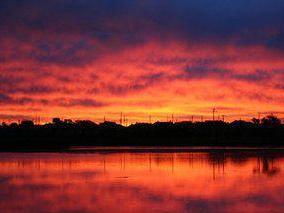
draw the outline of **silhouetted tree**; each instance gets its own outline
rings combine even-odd
[[[29,128],[34,127],[34,122],[30,120],[23,120],[20,125],[25,128]]]
[[[231,125],[235,127],[249,127],[253,124],[251,123],[246,121],[240,120],[236,120],[232,122]]]
[[[70,119],[64,119],[64,124],[74,124],[74,122]]]
[[[260,123],[260,119],[254,118],[252,118],[252,123],[256,125],[259,125]]]
[[[7,127],[8,125],[4,122],[2,122],[2,127]]]
[[[53,117],[52,122],[54,125],[59,125],[63,123],[60,118],[54,118]]]
[[[97,124],[89,120],[79,120],[75,121],[75,124],[82,128],[89,128],[97,126]]]
[[[268,115],[270,116],[267,116],[261,120],[262,125],[267,126],[279,126],[281,124],[281,120],[277,118],[277,117],[273,115]]]
[[[17,128],[19,125],[16,123],[14,122],[10,124],[9,127],[13,128]]]
[[[108,121],[104,121],[106,122],[100,123],[100,127],[101,126],[105,128],[115,128],[120,127],[122,126],[114,122]]]
[[[188,122],[157,122],[153,124],[147,123],[138,123],[125,127],[117,123],[108,121],[98,124],[88,120],[78,120],[75,122],[69,119],[63,121],[59,118],[54,118],[51,123],[40,125],[34,125],[33,121],[28,120],[22,121],[20,125],[13,123],[8,126],[5,124],[0,127],[0,137],[1,139],[0,148],[5,146],[17,148],[26,146],[31,147],[40,147],[44,149],[47,147],[62,147],[92,145],[98,146],[101,145],[142,145],[146,146],[165,145],[205,145],[221,145],[235,146],[242,145],[255,145],[259,146],[264,145],[283,145],[284,131],[284,126],[277,117],[270,115],[261,120],[261,125],[256,125],[260,121],[254,118],[251,123],[242,120],[238,120],[231,123],[226,123],[222,121]]]

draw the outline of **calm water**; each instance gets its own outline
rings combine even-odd
[[[284,152],[261,151],[221,152],[215,153],[203,152],[188,152],[150,153],[60,153],[0,153],[0,212],[7,212],[208,212],[284,212]]]

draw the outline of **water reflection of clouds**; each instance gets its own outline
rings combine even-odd
[[[49,157],[45,155],[25,158],[26,154],[15,154],[12,159],[4,153],[0,159],[0,206],[3,212],[35,212],[42,210],[49,212],[146,212],[185,212],[189,211],[196,212],[208,211],[217,212],[236,212],[241,209],[249,211],[284,211],[283,203],[284,197],[284,184],[281,164],[284,160],[282,155],[266,153],[262,154],[252,153],[242,155],[238,153],[156,153],[133,154],[125,153],[123,154],[111,154],[65,155],[63,160],[60,154]],[[215,178],[212,177],[215,170]]]

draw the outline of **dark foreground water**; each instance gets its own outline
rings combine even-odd
[[[283,151],[224,151],[180,152],[157,152],[153,150],[149,152],[131,152],[76,153],[0,153],[0,212],[133,212],[277,212],[284,212],[284,156]]]

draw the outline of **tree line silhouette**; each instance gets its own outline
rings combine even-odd
[[[240,120],[236,120],[232,122],[216,121],[210,120],[202,122],[193,122],[189,121],[173,122],[139,123],[133,124],[127,127],[117,123],[108,121],[98,124],[89,120],[80,120],[74,121],[70,119],[62,120],[58,118],[54,118],[51,123],[36,125],[32,120],[24,120],[20,123],[4,124],[0,125],[0,150],[11,149],[15,150],[38,149],[46,150],[51,149],[65,149],[71,146],[118,146],[122,145],[133,146],[275,146],[284,145],[283,139],[284,137],[284,126],[278,117],[270,115],[260,119],[253,118],[250,122]]]

